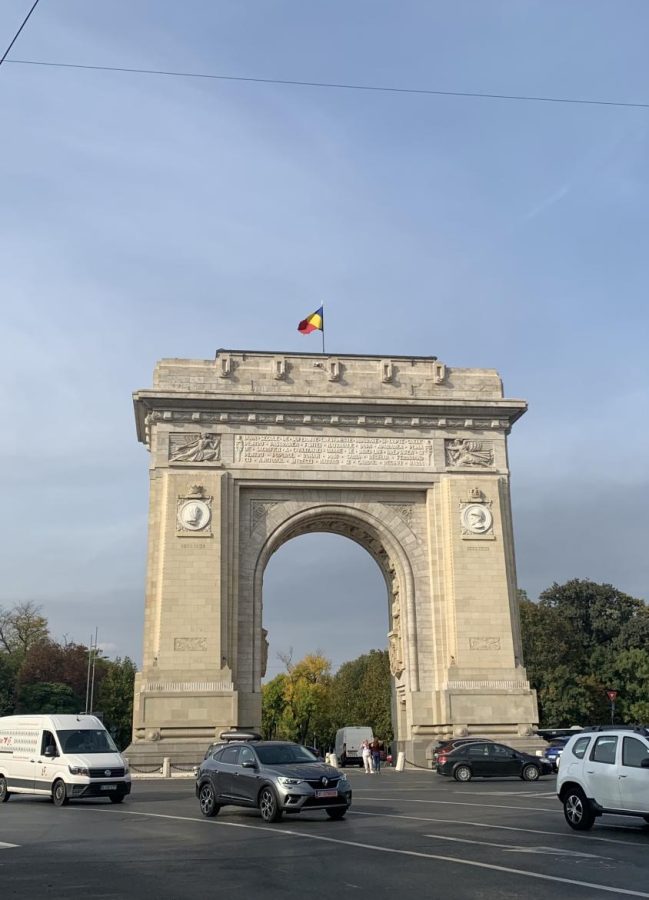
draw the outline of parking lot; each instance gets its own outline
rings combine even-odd
[[[260,891],[265,899],[299,895],[330,900],[351,896],[398,897],[401,891],[416,896],[479,900],[518,898],[583,898],[629,896],[649,898],[647,867],[649,827],[640,820],[611,817],[585,835],[572,832],[564,822],[561,806],[554,794],[554,777],[530,785],[516,779],[473,781],[463,785],[429,772],[388,770],[374,776],[348,770],[354,791],[354,805],[344,821],[331,821],[321,812],[284,818],[279,824],[265,825],[255,812],[226,806],[214,820],[201,817],[191,779],[134,780],[133,792],[120,807],[100,801],[82,801],[57,810],[46,799],[16,795],[0,807],[0,881],[3,897],[184,898],[251,896]]]

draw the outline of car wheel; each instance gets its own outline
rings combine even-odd
[[[276,794],[270,786],[266,786],[260,791],[258,804],[262,819],[268,823],[278,822],[282,816],[282,810],[279,805]]]
[[[589,830],[593,825],[595,818],[595,814],[590,803],[580,788],[576,787],[568,790],[565,795],[563,801],[565,818],[569,826],[575,830]]]
[[[454,771],[453,776],[457,782],[467,782],[471,780],[472,776],[472,771],[468,766],[464,765],[458,765]]]
[[[52,802],[57,807],[61,807],[67,805],[69,801],[67,794],[66,784],[59,778],[54,784],[52,792]]]
[[[521,773],[521,778],[525,781],[529,781],[529,782],[538,780],[540,776],[540,772],[537,766],[530,764],[524,766]]]
[[[0,803],[4,803],[8,801],[11,795],[8,789],[6,778],[4,776],[0,776]]]
[[[206,817],[213,817],[217,815],[220,808],[216,801],[216,797],[213,786],[210,782],[205,782],[201,787],[199,793],[199,803],[202,814]]]
[[[329,817],[334,820],[342,820],[347,812],[347,808],[327,808],[326,812]]]
[[[109,797],[111,803],[116,804],[122,803],[124,796],[123,794],[119,794],[113,795],[111,794]]]

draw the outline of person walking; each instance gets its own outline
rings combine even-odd
[[[375,736],[370,745],[373,769],[375,773],[380,774],[381,768],[381,743]]]
[[[373,774],[372,761],[372,754],[368,740],[364,740],[361,745],[361,749],[362,757],[364,768],[366,774]]]

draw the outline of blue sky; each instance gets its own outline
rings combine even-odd
[[[527,398],[530,409],[509,438],[519,584],[531,595],[571,577],[593,578],[646,598],[649,569],[647,504],[647,279],[649,110],[362,92],[35,67],[9,62],[0,68],[0,262],[3,335],[0,448],[2,605],[29,599],[41,604],[57,637],[86,641],[96,625],[111,651],[140,659],[147,502],[147,456],[135,438],[130,393],[151,383],[153,365],[161,357],[211,358],[216,348],[305,350],[320,341],[296,334],[297,321],[325,302],[328,351],[436,356],[448,365],[497,367],[509,396]],[[429,2],[250,0],[215,2],[42,0],[9,58],[291,79],[647,102],[649,6],[642,0],[457,0],[453,4]],[[277,651],[315,649],[307,602],[320,612],[318,646],[337,663],[385,642],[387,614],[384,588],[374,564],[360,549],[333,536],[309,536],[286,545],[268,565],[265,621],[271,632],[271,668]],[[0,43],[5,47],[31,4],[25,0],[5,0],[0,7]]]

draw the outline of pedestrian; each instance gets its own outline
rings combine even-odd
[[[380,774],[381,768],[381,743],[375,736],[370,746],[373,768],[375,773]]]
[[[372,759],[372,752],[368,741],[364,740],[361,745],[362,758],[365,772],[367,774],[373,774]]]

